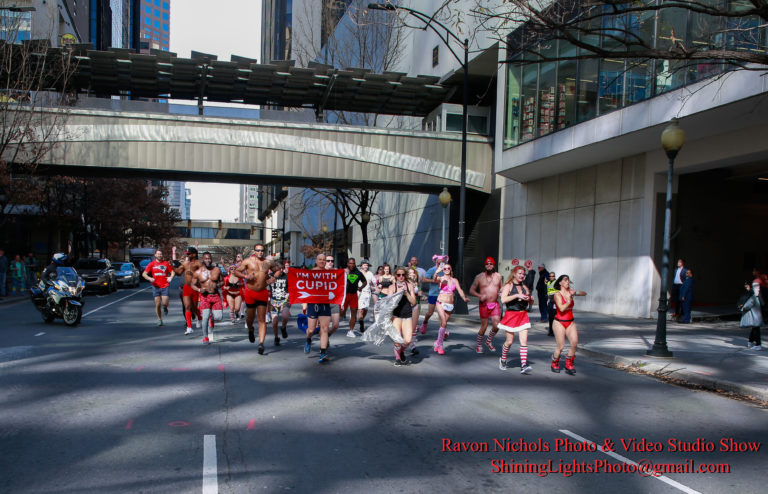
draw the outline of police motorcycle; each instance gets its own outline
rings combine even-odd
[[[38,286],[30,288],[30,295],[35,308],[39,310],[45,323],[52,323],[55,318],[61,318],[67,326],[75,326],[81,321],[84,303],[82,299],[85,286],[85,282],[72,267],[62,266],[68,257],[62,253],[54,255],[55,272],[50,265],[46,269]]]

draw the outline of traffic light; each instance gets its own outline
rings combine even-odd
[[[279,231],[277,230],[273,230],[272,233],[272,239],[278,239],[279,237]]]

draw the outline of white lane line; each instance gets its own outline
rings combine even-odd
[[[81,317],[85,317],[104,308],[121,301],[126,299],[132,296],[145,291],[149,289],[150,288],[145,288],[140,290],[132,292],[131,294],[109,303],[90,311],[82,315],[84,316]]]
[[[594,444],[599,451],[626,464],[633,465],[636,467],[640,467],[637,463],[612,451],[607,451],[602,447],[591,441],[570,431],[561,429],[560,432],[573,438],[579,441]],[[658,476],[654,475],[649,475],[650,478],[654,478],[674,487],[688,494],[701,494],[700,492],[690,488],[667,477],[662,475]]]
[[[40,332],[34,335],[34,336],[38,337],[47,334],[44,332]]]
[[[203,494],[218,494],[217,471],[216,435],[204,435],[203,474],[203,479],[202,490]]]

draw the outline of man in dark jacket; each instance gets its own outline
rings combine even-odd
[[[691,269],[687,269],[685,280],[684,280],[680,290],[680,298],[682,309],[682,314],[680,322],[686,324],[691,322],[691,312],[693,296],[693,275]]]
[[[544,264],[540,264],[538,267],[539,278],[536,284],[536,290],[538,297],[541,322],[548,322],[547,295],[547,284],[549,273]]]

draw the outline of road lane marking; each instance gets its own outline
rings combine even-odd
[[[597,450],[626,464],[633,465],[639,468],[641,467],[635,462],[612,451],[607,451],[601,446],[579,435],[567,430],[561,429],[560,432],[582,442],[590,443],[596,446]],[[688,494],[701,494],[700,492],[690,488],[667,477],[662,475],[658,476],[654,475],[650,475],[649,477],[662,481]]]
[[[148,288],[144,288],[144,289],[139,290],[119,299],[92,310],[82,315],[84,316],[81,317],[85,317],[104,308],[126,299],[132,296],[145,291],[149,289]]]
[[[34,335],[34,336],[38,337],[47,334],[44,332],[40,332]]]
[[[217,471],[216,435],[204,435],[203,477],[203,483],[202,490],[203,494],[218,494]]]

